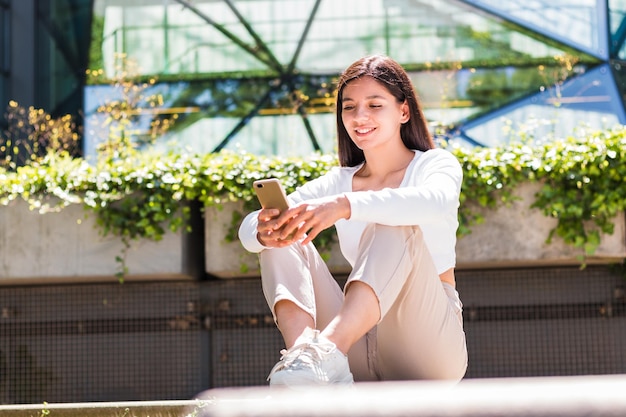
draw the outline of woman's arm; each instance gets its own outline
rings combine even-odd
[[[345,194],[351,205],[351,220],[376,223],[394,226],[405,225],[420,225],[440,221],[442,214],[458,210],[460,190],[462,179],[462,169],[457,159],[450,153],[441,149],[435,149],[424,153],[417,162],[408,175],[406,186],[395,189],[388,188],[377,191],[359,191]]]

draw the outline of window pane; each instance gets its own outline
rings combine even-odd
[[[103,21],[102,39],[95,40],[102,43],[104,67],[110,75],[114,67],[114,56],[123,54],[141,63],[143,74],[169,74],[267,70],[267,65],[239,45],[247,45],[251,50],[255,48],[254,40],[237,18],[224,2],[198,2],[194,10],[182,6],[178,3],[165,1],[143,2],[122,2],[114,0],[96,0],[94,7],[95,16]],[[209,23],[214,21],[218,26]]]
[[[602,66],[514,104],[503,108],[469,124],[463,130],[471,138],[487,146],[493,146],[508,141],[508,127],[512,127],[514,132],[521,130],[528,131],[528,136],[539,138],[546,136],[561,137],[572,134],[579,127],[603,128],[612,127],[624,119],[624,112],[619,95],[614,88],[615,83],[607,65]]]
[[[557,39],[567,44],[579,47],[591,54],[602,57],[608,57],[607,42],[602,28],[605,26],[604,15],[601,11],[604,6],[599,6],[600,2],[593,0],[509,0],[505,1],[497,0],[465,0],[466,3],[473,4],[491,10],[552,38]]]
[[[340,2],[323,2],[313,24],[299,64],[303,71],[339,71],[361,56],[372,53],[384,53],[405,64],[435,65],[445,63],[454,64],[463,63],[472,65],[488,59],[491,65],[530,61],[540,58],[549,59],[565,51],[522,33],[516,32],[494,19],[489,19],[451,2],[433,1],[388,1],[378,0],[363,2],[356,0],[344,0]]]

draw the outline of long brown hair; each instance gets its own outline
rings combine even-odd
[[[341,75],[338,82],[337,91],[336,112],[338,144],[338,158],[341,166],[356,166],[365,160],[363,151],[356,146],[350,138],[342,120],[342,108],[343,92],[347,84],[356,79],[366,76],[372,77],[381,84],[397,99],[398,103],[402,103],[406,100],[409,107],[410,117],[408,121],[401,126],[400,132],[403,143],[409,149],[426,151],[435,147],[432,137],[412,83],[405,70],[394,60],[388,57],[380,55],[372,55],[360,59],[348,67]]]

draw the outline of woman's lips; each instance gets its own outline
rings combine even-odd
[[[357,135],[362,136],[366,135],[370,133],[376,129],[374,128],[356,128],[355,131]]]

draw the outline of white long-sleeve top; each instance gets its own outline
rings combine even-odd
[[[458,212],[460,192],[463,174],[459,161],[448,151],[441,149],[433,149],[425,152],[415,151],[415,155],[408,167],[399,188],[387,188],[377,191],[352,191],[353,175],[363,166],[347,167],[335,167],[324,175],[301,186],[288,196],[289,201],[293,204],[312,199],[336,195],[345,195],[350,202],[351,214],[349,220],[341,219],[335,224],[341,252],[350,264],[354,266],[360,239],[366,224],[373,223],[394,226],[417,225],[422,229],[425,241],[439,274],[456,265],[456,233],[458,226]],[[243,245],[248,251],[257,253],[266,249],[257,239],[258,210],[246,216],[239,229],[239,237]]]

